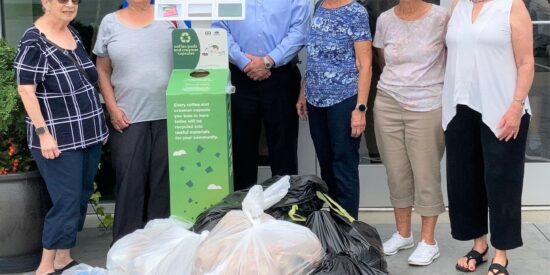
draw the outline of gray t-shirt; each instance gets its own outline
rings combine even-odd
[[[373,43],[374,47],[384,49],[385,65],[377,88],[393,97],[404,108],[411,111],[430,111],[441,107],[441,97],[445,68],[445,39],[446,27],[449,17],[448,11],[444,8],[433,4],[431,10],[420,19],[413,21],[405,21],[396,16],[393,8],[385,12],[378,18],[376,31]]]
[[[156,21],[142,28],[135,28],[124,25],[119,19],[117,13],[112,13],[105,16],[101,22],[93,52],[98,56],[110,58],[113,69],[111,79],[115,94],[117,105],[125,112],[131,123],[164,119],[166,118],[166,99],[165,94],[172,68],[172,53],[171,32],[175,28],[173,24],[167,21]]]

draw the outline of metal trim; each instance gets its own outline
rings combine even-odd
[[[2,0],[0,0],[0,38],[4,38],[6,36],[5,23],[5,16],[4,5],[4,1]]]

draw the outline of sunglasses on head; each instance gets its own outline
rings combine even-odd
[[[77,5],[81,3],[81,0],[61,0],[57,0],[57,2],[63,5],[67,4],[70,1],[71,1],[73,5]]]

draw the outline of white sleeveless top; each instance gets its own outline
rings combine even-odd
[[[512,0],[495,0],[485,3],[475,22],[472,25],[472,17],[473,3],[469,0],[459,0],[449,21],[446,39],[448,50],[447,62],[442,99],[443,116],[442,123],[444,130],[455,115],[457,104],[465,105],[482,114],[482,120],[492,131],[497,136],[500,130],[497,126],[500,120],[513,102],[515,92],[517,76],[517,69],[513,52],[511,36],[510,15]],[[530,106],[527,98],[523,109],[530,114]]]

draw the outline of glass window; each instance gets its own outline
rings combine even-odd
[[[363,141],[360,148],[361,164],[380,164],[381,162],[380,155],[377,147],[374,130],[373,113],[373,106],[377,91],[376,87],[381,74],[381,71],[378,63],[378,59],[376,51],[373,51],[373,73],[369,95],[367,117],[367,124],[363,138],[362,136]],[[362,1],[369,11],[369,15],[374,17],[370,22],[376,22],[379,15],[399,3],[399,0],[367,0]],[[439,5],[441,1],[437,0],[425,1],[427,2]]]
[[[5,33],[5,37],[9,43],[15,46],[19,41],[24,31],[32,25],[35,20],[43,14],[42,8],[40,0],[4,0],[3,3],[4,14],[3,22]],[[95,39],[95,34],[102,18],[108,13],[115,11],[121,6],[122,0],[115,1],[111,0],[89,0],[80,2],[78,15],[72,24],[79,32],[83,39],[86,49],[91,52],[92,43]]]
[[[35,19],[39,17],[42,13],[40,0],[4,0],[3,3],[3,21],[6,40],[12,45],[17,45],[24,31],[32,25]]]
[[[524,0],[525,3],[534,22],[533,27],[533,45],[535,60],[535,76],[529,96],[532,109],[532,118],[530,124],[529,134],[526,149],[526,162],[550,162],[550,107],[550,94],[547,93],[550,86],[550,3],[546,0]]]

